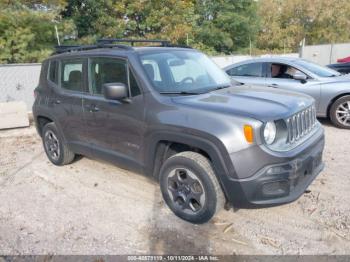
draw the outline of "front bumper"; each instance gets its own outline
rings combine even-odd
[[[270,160],[264,167],[260,169],[253,175],[246,178],[236,179],[230,178],[230,187],[225,187],[225,192],[229,201],[234,206],[240,208],[248,208],[272,206],[292,202],[301,196],[316,177],[324,168],[324,164],[322,161],[322,155],[324,147],[324,138],[323,129],[321,128],[317,135],[313,136],[313,141],[306,147],[304,147],[294,154],[287,157],[282,155],[266,157],[262,158],[263,161]],[[259,159],[252,159],[254,161],[259,161]],[[249,167],[249,162],[245,164]]]

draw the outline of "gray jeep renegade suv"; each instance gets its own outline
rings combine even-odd
[[[170,209],[179,217],[193,223],[204,223],[225,205],[240,208],[265,207],[291,202],[301,196],[308,186],[323,168],[322,155],[324,144],[324,132],[315,115],[314,99],[303,94],[240,85],[231,81],[207,56],[191,48],[171,46],[167,41],[153,41],[160,46],[145,47],[116,44],[121,41],[135,43],[131,40],[107,39],[90,46],[61,46],[56,53],[43,62],[39,84],[35,91],[36,97],[33,112],[37,130],[42,138],[45,151],[51,162],[56,165],[70,164],[77,154],[107,160],[158,180],[163,197]]]

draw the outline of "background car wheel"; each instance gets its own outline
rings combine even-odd
[[[64,165],[71,163],[74,159],[75,155],[73,152],[68,149],[67,145],[65,145],[63,140],[58,132],[55,124],[53,123],[49,123],[44,126],[42,134],[43,145],[47,156],[52,163],[59,166]]]
[[[333,124],[338,127],[343,128],[350,129],[350,95],[348,95],[342,97],[335,101],[331,107],[330,112],[330,118]]]
[[[187,151],[172,156],[165,161],[160,171],[160,186],[164,200],[171,210],[179,217],[187,221],[198,224],[207,222],[213,217],[215,213],[223,207],[225,203],[225,198],[218,181],[211,166],[210,160],[198,153]]]

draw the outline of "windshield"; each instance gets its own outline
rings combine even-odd
[[[161,93],[201,93],[210,91],[219,88],[225,87],[230,85],[231,81],[227,75],[212,61],[205,55],[201,53],[192,51],[182,51],[161,52],[149,54],[145,54],[140,56],[142,64],[146,72],[148,77],[152,82],[156,90]]]
[[[320,77],[330,77],[339,76],[340,74],[340,73],[332,69],[322,66],[319,65],[305,60],[298,60],[296,63],[303,67],[309,71],[315,74]]]

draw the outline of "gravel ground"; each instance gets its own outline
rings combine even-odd
[[[104,162],[83,158],[68,166],[56,167],[49,162],[44,154],[40,140],[33,127],[13,130],[0,131],[0,254],[206,254],[210,253],[221,254],[350,254],[350,131],[334,128],[327,121],[323,121],[326,132],[326,145],[324,156],[326,167],[309,188],[310,192],[304,195],[297,201],[287,205],[265,209],[226,211],[222,211],[209,223],[202,225],[193,225],[176,218],[163,203],[157,184],[146,178]]]

